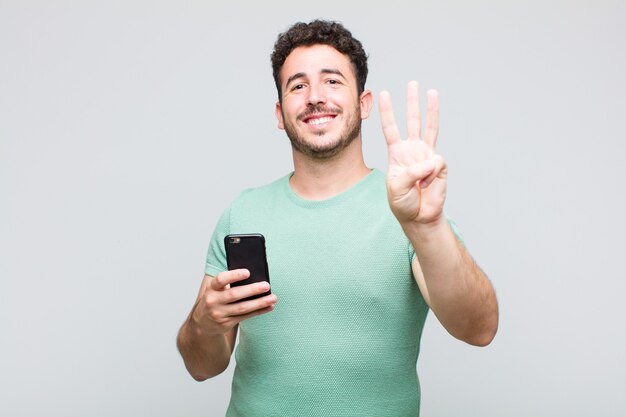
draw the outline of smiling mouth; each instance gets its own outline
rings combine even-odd
[[[305,120],[305,123],[309,125],[315,126],[324,124],[328,123],[333,120],[336,116],[332,116],[312,117]]]

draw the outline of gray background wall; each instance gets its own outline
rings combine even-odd
[[[418,367],[423,387],[423,416],[626,416],[626,326],[624,254],[626,247],[624,165],[626,75],[626,6],[618,1],[519,2],[389,1],[371,5],[322,1],[213,4],[197,1],[44,2],[2,0],[0,4],[0,410],[2,416],[222,416],[228,401],[232,371],[200,384],[188,377],[174,345],[176,332],[193,303],[202,274],[205,251],[218,214],[244,188],[266,183],[292,169],[288,143],[273,117],[275,94],[268,59],[276,35],[295,21],[323,17],[342,21],[364,44],[370,56],[370,90],[390,89],[398,113],[403,110],[405,83],[412,78],[441,92],[442,114],[439,150],[448,160],[451,171],[447,211],[459,224],[471,251],[495,283],[501,307],[500,332],[491,347],[472,348],[448,336],[432,315],[427,321]],[[386,150],[376,111],[363,127],[368,165],[386,169]]]

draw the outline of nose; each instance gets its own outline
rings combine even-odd
[[[308,103],[311,105],[314,105],[326,102],[326,95],[323,87],[316,84],[311,84],[309,87]]]

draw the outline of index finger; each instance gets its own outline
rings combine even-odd
[[[379,106],[380,118],[384,136],[385,136],[387,144],[390,145],[401,141],[401,137],[397,126],[395,120],[391,103],[390,92],[384,91],[379,94]]]
[[[245,269],[236,269],[228,271],[224,271],[218,274],[211,282],[211,288],[215,290],[222,290],[228,285],[234,282],[240,281],[249,278],[250,274],[249,270]]]

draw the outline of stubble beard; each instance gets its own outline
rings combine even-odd
[[[293,149],[313,159],[320,160],[325,160],[333,158],[346,148],[360,135],[361,129],[361,119],[356,115],[360,114],[360,106],[357,105],[355,110],[346,122],[345,128],[341,131],[338,137],[326,143],[317,143],[308,141],[297,132],[296,128],[292,123],[285,120],[284,127]],[[321,131],[318,136],[324,136],[327,132]],[[333,110],[339,115],[343,114],[341,111]],[[320,108],[319,112],[323,112]],[[315,112],[314,109],[311,113]]]

